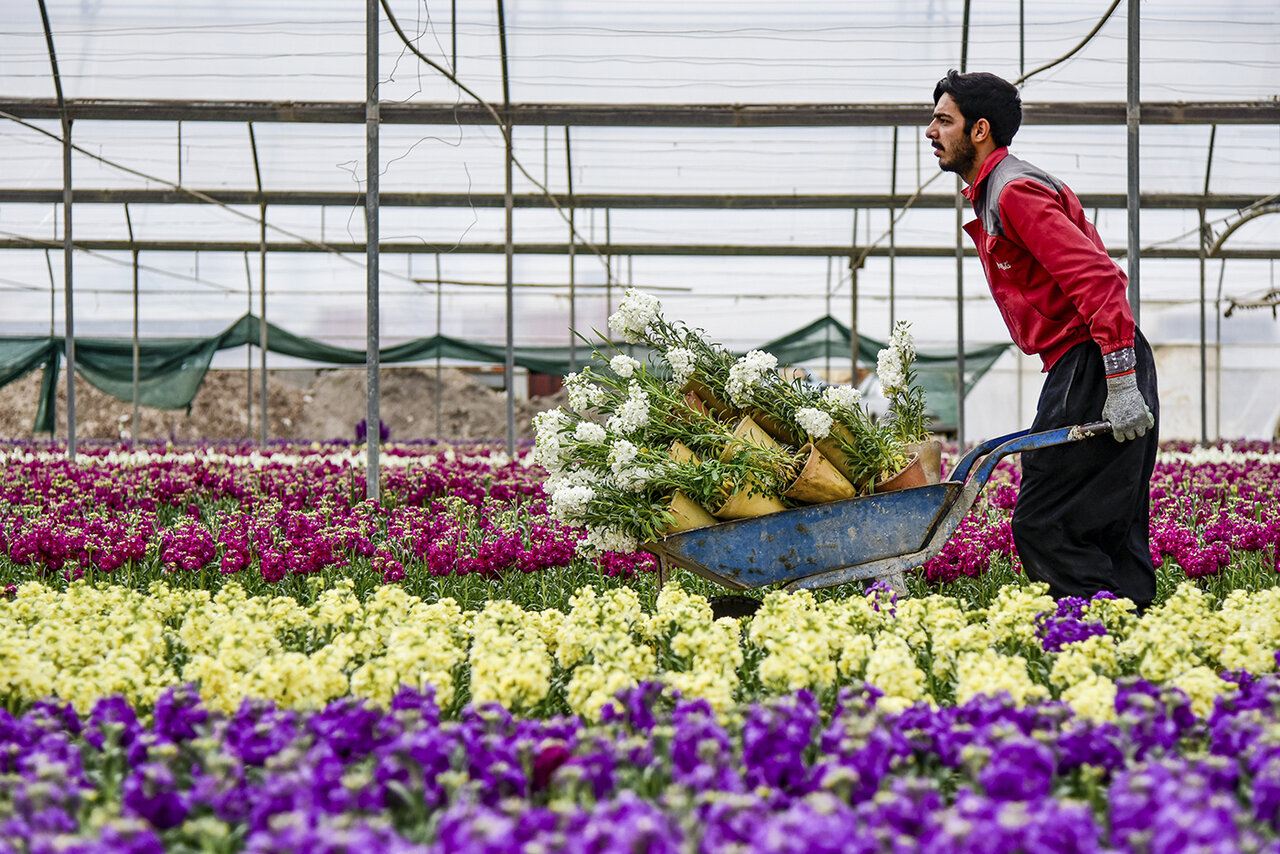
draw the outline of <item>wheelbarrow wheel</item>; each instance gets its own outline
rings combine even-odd
[[[717,620],[723,617],[739,618],[753,615],[759,609],[762,604],[760,600],[746,596],[733,594],[712,597],[709,601],[713,614],[713,619]]]

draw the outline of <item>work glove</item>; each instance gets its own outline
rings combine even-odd
[[[1104,365],[1106,370],[1107,398],[1102,410],[1102,417],[1111,423],[1113,436],[1117,442],[1121,442],[1143,436],[1154,424],[1154,417],[1137,385],[1135,350],[1131,347],[1104,355]]]

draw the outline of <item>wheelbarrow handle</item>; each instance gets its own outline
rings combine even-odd
[[[1033,434],[1027,429],[987,440],[977,445],[964,455],[946,480],[964,483],[968,480],[970,472],[980,459],[998,449],[998,454],[989,461],[994,469],[994,462],[1010,454],[1076,441],[1095,436],[1111,434],[1112,428],[1110,422],[1102,421],[1081,425],[1058,428]]]

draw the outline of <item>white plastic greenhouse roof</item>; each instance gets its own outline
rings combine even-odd
[[[923,134],[935,81],[962,60],[963,0],[744,2],[505,0],[510,101],[517,105],[919,105],[918,117],[901,125],[729,127],[518,125],[514,155],[529,174],[553,191],[577,195],[911,195],[937,173]],[[579,247],[574,271],[579,327],[604,328],[606,282],[614,306],[627,283],[662,294],[670,315],[692,319],[733,347],[756,344],[827,314],[850,318],[849,256],[871,243],[879,247],[858,274],[859,328],[880,337],[888,331],[891,281],[896,317],[912,320],[922,346],[955,346],[956,223],[953,176],[935,179],[894,230],[895,261],[886,258],[890,215],[886,208],[646,209],[621,204],[577,209],[574,222],[601,255]],[[128,120],[76,119],[73,141],[95,157],[74,155],[74,237],[89,247],[75,256],[78,335],[129,335],[132,323],[132,238],[139,242],[141,335],[214,333],[245,312],[258,285],[256,177],[247,121]],[[47,13],[68,102],[325,102],[360,106],[365,97],[365,4],[324,0],[186,2],[49,0]],[[461,123],[428,126],[385,123],[381,129],[382,194],[448,194],[451,206],[384,205],[381,212],[382,343],[435,333],[500,343],[504,334],[501,293],[503,254],[471,250],[505,242],[503,207],[467,203],[504,191],[503,137],[493,125]],[[348,253],[272,251],[267,259],[268,317],[293,332],[356,348],[364,343],[364,212],[355,200],[364,183],[365,124],[262,122],[252,124],[264,192],[324,192],[323,204],[272,204],[268,242],[295,245],[301,240],[347,247]],[[1181,194],[1182,202],[1144,208],[1141,220],[1143,322],[1153,340],[1198,341],[1198,211],[1185,198],[1207,192],[1223,200],[1206,214],[1219,235],[1245,205],[1280,191],[1280,124],[1225,121],[1219,124],[1143,124],[1141,131],[1141,192],[1150,197]],[[1273,105],[1280,93],[1280,5],[1273,0],[1165,0],[1141,4],[1140,99],[1145,104]],[[1118,104],[1120,122],[1106,124],[1024,124],[1013,151],[1063,178],[1096,209],[1097,226],[1113,252],[1126,246],[1126,9],[1121,1],[1091,39],[1069,59],[1031,76],[1021,89],[1029,110],[1055,104]],[[0,119],[0,294],[0,334],[43,334],[61,328],[61,129],[57,118]],[[1110,0],[971,0],[966,67],[1015,79],[1073,51],[1112,8]],[[391,0],[391,9],[418,48],[489,102],[503,102],[498,2]],[[38,0],[11,0],[0,15],[0,110],[53,101],[54,88]],[[1272,258],[1280,252],[1280,217],[1262,216],[1240,228],[1207,267],[1209,298],[1260,300],[1274,287]],[[408,51],[382,14],[379,62],[383,105],[472,105],[469,96]],[[568,285],[567,224],[545,206],[516,210],[512,240],[556,249],[516,258],[516,284]],[[526,288],[517,293],[516,337],[519,344],[567,343],[567,288]],[[966,340],[974,345],[1008,340],[974,258],[965,261]],[[238,205],[162,204],[159,194],[130,196],[89,191],[164,190],[176,184],[199,191],[239,191]],[[1224,323],[1224,338],[1269,343],[1277,339],[1269,312],[1240,312]],[[645,253],[645,246],[708,247],[833,247],[831,254]],[[536,196],[538,189],[517,171],[514,193]],[[447,283],[436,316],[437,277]]]

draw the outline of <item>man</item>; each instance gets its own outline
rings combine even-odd
[[[1104,420],[1111,422],[1114,439],[1094,438],[1022,454],[1022,483],[1012,523],[1015,543],[1028,578],[1048,583],[1052,595],[1090,597],[1103,590],[1131,599],[1143,611],[1156,595],[1155,575],[1149,545],[1149,485],[1157,450],[1159,403],[1152,350],[1136,326],[1126,297],[1127,277],[1110,258],[1074,193],[1057,178],[1009,154],[1008,147],[1021,122],[1021,101],[1015,86],[992,74],[951,72],[934,89],[935,108],[926,133],[943,170],[960,174],[978,218],[964,226],[976,245],[992,294],[1015,343],[1026,353],[1040,355],[1047,374],[1031,430],[1038,431]]]

